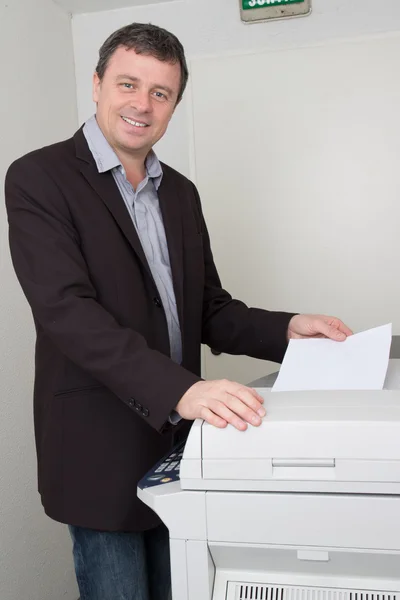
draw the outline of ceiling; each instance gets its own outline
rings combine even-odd
[[[174,1],[172,0],[52,0],[57,4],[70,13],[74,14],[78,13],[97,12],[137,6],[155,4]]]

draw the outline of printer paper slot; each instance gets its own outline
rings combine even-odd
[[[282,458],[272,458],[272,467],[311,467],[315,468],[326,467],[335,467],[335,459],[314,459]]]
[[[295,480],[336,480],[335,469],[335,459],[272,459],[272,474],[274,479]]]

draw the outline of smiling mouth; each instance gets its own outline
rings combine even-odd
[[[123,120],[127,123],[133,126],[144,128],[149,126],[148,124],[130,119],[126,117],[122,116],[121,115],[122,120]]]

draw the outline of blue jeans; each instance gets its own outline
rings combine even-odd
[[[171,591],[169,546],[169,537],[167,529],[162,525],[155,529],[143,532],[133,533],[103,532],[72,526],[68,527],[73,541],[73,551],[76,575],[80,592],[80,600],[171,600]]]

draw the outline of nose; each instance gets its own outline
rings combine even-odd
[[[132,108],[136,109],[139,113],[147,113],[151,111],[151,100],[150,95],[147,91],[143,90],[138,90],[134,95],[131,102]]]

